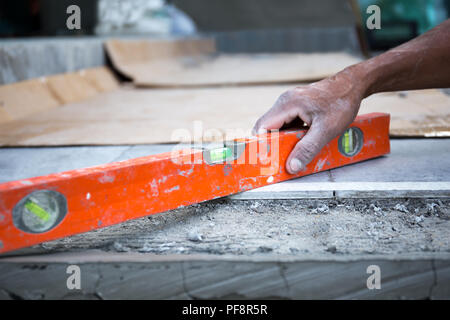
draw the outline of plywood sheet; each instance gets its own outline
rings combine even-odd
[[[34,113],[39,112],[57,107],[60,105],[60,101],[55,97],[49,89],[45,79],[36,79],[9,85],[0,86],[0,124],[10,121],[26,117]]]
[[[37,113],[54,109],[68,103],[77,102],[91,98],[100,93],[114,90],[119,88],[119,84],[110,70],[105,67],[100,67],[80,71],[25,81],[4,86],[0,86],[0,123],[4,123],[33,116]]]
[[[318,80],[334,74],[348,66],[357,63],[360,59],[346,53],[325,53],[303,54],[298,53],[286,54],[216,54],[213,40],[201,40],[153,41],[137,41],[113,40],[106,42],[106,49],[115,68],[133,80],[135,85],[157,87],[200,86],[208,86],[250,84],[287,83]]]
[[[224,137],[228,139],[247,135],[257,118],[270,108],[279,95],[292,86],[284,85],[268,86],[180,89],[138,89],[124,87],[114,91],[98,94],[86,101],[68,104],[62,107],[38,113],[33,116],[0,125],[0,145],[8,146],[133,144],[160,143],[178,142],[187,139],[213,141]],[[360,113],[366,113],[374,111],[392,113],[391,135],[400,136],[450,135],[450,97],[437,90],[426,90],[403,93],[385,93],[372,96],[363,102]]]
[[[115,90],[119,88],[119,83],[118,81],[110,69],[106,67],[99,67],[97,68],[91,68],[80,71],[80,75],[84,77],[93,87],[95,87],[98,92],[106,92]]]
[[[63,104],[82,101],[93,97],[100,93],[114,90],[119,88],[119,83],[115,77],[109,69],[105,67],[94,68],[88,69],[77,72],[51,76],[46,79],[50,90],[58,99]]]
[[[86,79],[79,73],[71,73],[67,74],[59,75],[48,77],[47,82],[50,90],[57,98],[61,103],[61,104],[65,104],[73,102],[82,101],[92,97],[99,93],[95,86],[94,86]]]
[[[391,114],[391,118],[390,135],[396,137],[450,137],[450,96],[437,89],[432,89],[428,90],[424,90],[384,93],[375,95],[363,101],[360,109],[360,113],[381,112],[386,112]]]

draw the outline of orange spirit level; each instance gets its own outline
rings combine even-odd
[[[260,187],[266,185],[373,158],[386,154],[390,151],[388,114],[374,113],[358,117],[343,135],[332,140],[304,170],[292,176],[285,171],[285,160],[295,145],[305,134],[306,130],[274,132],[258,136],[224,143],[218,147],[206,149],[186,149],[119,162],[40,177],[0,184],[0,249],[1,253],[123,222],[129,220]]]

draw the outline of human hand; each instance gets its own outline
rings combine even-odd
[[[344,133],[347,128],[354,120],[358,112],[361,101],[365,96],[364,79],[358,76],[350,67],[334,76],[306,86],[290,89],[281,95],[270,110],[258,119],[253,129],[253,134],[260,134],[272,129],[280,129],[285,125],[299,119],[305,123],[309,128],[306,134],[296,145],[287,159],[286,168],[289,173],[294,174],[304,169],[307,164],[311,162],[324,146],[334,138]]]

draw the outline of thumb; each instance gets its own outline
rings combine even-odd
[[[313,123],[310,128],[307,132],[305,136],[299,141],[291,152],[287,160],[286,167],[288,173],[293,174],[297,173],[305,168],[314,158],[328,142],[320,126]]]

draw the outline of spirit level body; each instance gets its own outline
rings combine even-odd
[[[346,134],[336,138],[323,148],[317,157],[302,171],[294,175],[288,174],[285,169],[285,162],[290,152],[298,141],[304,136],[307,130],[283,131],[276,134],[266,134],[246,139],[237,140],[219,150],[206,150],[188,149],[177,155],[166,153],[39,177],[0,184],[0,254],[5,252],[112,225],[133,219],[233,194],[267,185],[358,162],[390,153],[389,130],[389,114],[373,113],[357,117]],[[47,219],[52,211],[37,202],[29,202],[27,197],[31,198],[35,192],[48,192],[61,207],[56,211],[59,215],[50,229],[43,232],[34,232],[20,225],[20,212],[25,212],[35,218]],[[21,211],[15,215],[14,210],[22,203]],[[356,131],[360,131],[360,136],[352,134]],[[262,145],[266,151],[261,150]]]

